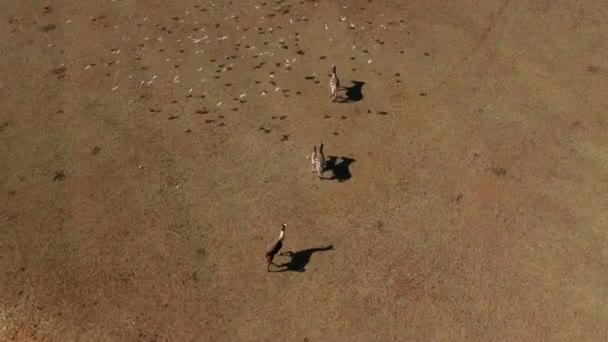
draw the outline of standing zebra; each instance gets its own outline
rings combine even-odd
[[[319,147],[319,151],[317,154],[317,147],[318,146],[314,145],[313,150],[311,157],[312,168],[312,172],[317,172],[319,178],[322,178],[322,174],[325,168],[326,164],[325,155],[324,157],[323,148],[323,143],[321,143]]]
[[[274,257],[275,257],[282,247],[283,243],[282,243],[284,236],[284,232],[287,225],[285,222],[282,226],[279,237],[273,246],[266,253],[266,258],[268,263],[267,267],[267,271],[269,271],[269,268],[271,264],[275,264],[273,262]]]
[[[340,88],[340,82],[338,76],[337,77],[336,65],[332,65],[332,71],[329,83],[332,101],[335,101],[337,97],[337,93]]]

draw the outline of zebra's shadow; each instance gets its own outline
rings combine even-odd
[[[321,252],[326,251],[333,250],[333,245],[328,245],[330,246],[312,248],[295,252],[295,253],[290,251],[282,253],[279,255],[289,256],[291,261],[277,266],[282,268],[281,269],[272,271],[270,272],[283,272],[288,271],[301,272],[305,272],[307,264],[309,263],[312,255],[317,252]]]
[[[326,161],[325,170],[331,170],[334,176],[330,177],[326,177],[323,179],[332,180],[338,180],[338,182],[344,182],[353,177],[349,169],[351,163],[355,162],[356,160],[352,158],[345,157],[329,156],[328,160]],[[341,160],[338,162],[339,158]]]
[[[342,87],[345,91],[344,96],[341,96],[339,103],[348,103],[360,101],[365,97],[363,96],[362,89],[366,82],[358,81],[350,81],[353,85],[349,87]]]

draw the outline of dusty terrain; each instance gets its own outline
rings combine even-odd
[[[0,17],[0,341],[214,341],[563,340],[608,340],[608,63],[608,10],[602,1],[408,1],[158,1],[60,1],[4,0]],[[263,252],[274,241],[283,222],[289,223],[284,249],[296,252],[294,259],[279,257],[283,272],[267,272]],[[325,181],[314,177],[306,156],[322,140],[326,154],[337,158]],[[331,103],[327,81],[331,64],[335,64],[350,101]]]

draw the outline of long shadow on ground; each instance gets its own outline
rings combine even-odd
[[[344,157],[329,156],[329,157],[326,163],[325,170],[330,170],[333,172],[333,176],[328,178],[323,178],[329,180],[338,180],[338,182],[343,182],[348,180],[353,177],[349,168],[351,163],[355,162],[356,160],[352,158]],[[340,163],[337,159],[341,159]]]
[[[271,272],[282,272],[289,271],[300,272],[304,272],[307,270],[305,268],[309,262],[311,257],[313,253],[325,251],[333,250],[333,245],[328,245],[330,246],[322,247],[312,248],[295,252],[295,253],[290,251],[280,254],[285,255],[292,257],[290,261],[278,266],[283,267],[282,269],[273,271]]]
[[[365,82],[359,81],[351,81],[353,85],[349,87],[345,87],[342,89],[345,89],[345,93],[343,97],[337,102],[341,103],[344,103],[357,102],[362,100],[364,96],[363,97],[362,89],[365,84]]]

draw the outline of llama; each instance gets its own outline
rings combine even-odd
[[[282,226],[279,237],[273,246],[265,253],[268,264],[267,267],[267,271],[269,271],[270,265],[275,263],[273,261],[275,256],[276,256],[281,249],[283,244],[284,234],[285,228],[286,230],[287,225],[285,222]]]

